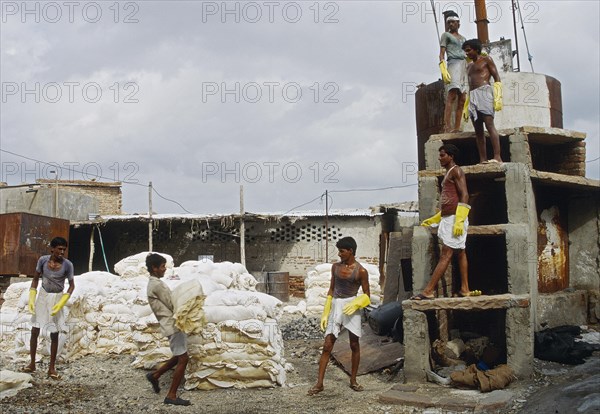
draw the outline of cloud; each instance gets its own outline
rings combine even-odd
[[[79,2],[72,11],[63,7],[60,21],[46,3],[38,2],[39,14],[22,15],[21,2],[4,2],[0,42],[3,90],[0,126],[2,148],[28,158],[1,153],[3,165],[18,165],[18,171],[2,178],[13,184],[40,178],[45,170],[37,160],[59,164],[65,177],[83,179],[93,175],[124,181],[124,209],[129,212],[147,211],[149,181],[162,196],[177,201],[190,211],[208,213],[238,211],[239,186],[244,184],[248,211],[285,211],[314,199],[306,208],[319,207],[323,192],[400,187],[370,192],[335,192],[330,196],[337,207],[358,207],[417,198],[415,167],[417,156],[414,93],[416,85],[439,79],[437,61],[439,52],[436,28],[428,2],[155,2]],[[554,76],[562,83],[565,128],[588,131],[588,160],[598,156],[598,7],[598,2],[520,2],[536,71]],[[489,2],[490,38],[513,37],[510,2]],[[471,2],[451,2],[461,16],[461,30],[468,38],[476,35]],[[156,212],[181,212],[181,207],[156,195],[153,205]],[[518,31],[522,70],[529,70],[522,31]],[[451,4],[437,2],[438,13]],[[588,174],[594,176],[594,163],[588,163]],[[7,94],[7,86],[19,88],[14,94]],[[560,15],[561,31],[553,28]]]

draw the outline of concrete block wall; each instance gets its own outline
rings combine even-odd
[[[478,180],[479,191],[502,191],[503,195],[495,194],[490,199],[505,198],[507,212],[504,221],[489,228],[484,225],[471,224],[468,238],[473,242],[473,237],[504,237],[506,248],[485,253],[492,255],[501,255],[506,261],[507,270],[506,274],[508,294],[528,296],[528,303],[535,304],[537,300],[537,220],[536,201],[530,174],[532,160],[529,152],[529,144],[526,132],[514,129],[504,134],[504,151],[520,162],[506,162],[499,166],[474,165],[463,168],[467,174],[467,186],[471,190],[474,186],[469,187],[469,183]],[[508,363],[522,379],[528,377],[533,373],[533,341],[536,318],[536,307],[530,305],[522,308],[510,308],[506,310],[505,331]],[[433,215],[438,207],[439,193],[439,179],[443,173],[438,162],[439,147],[446,142],[463,144],[461,149],[475,148],[474,137],[463,134],[444,134],[431,137],[424,147],[427,170],[419,174],[419,200],[421,220]],[[415,227],[413,235],[413,289],[417,292],[422,290],[430,279],[433,268],[436,264],[437,246],[429,228]],[[423,381],[425,369],[429,369],[429,361],[421,353],[429,353],[430,346],[429,337],[425,343],[422,332],[416,332],[419,338],[411,338],[405,345],[407,358],[405,367],[407,379],[413,381]],[[425,313],[412,311],[404,317],[406,331],[408,323],[423,322],[427,331]],[[485,186],[485,180],[502,183],[503,185]],[[478,269],[481,278],[485,269]],[[478,212],[479,217],[486,212]]]
[[[501,129],[496,125],[499,133],[502,159],[506,162],[522,164],[522,168],[574,176],[585,176],[585,133],[548,127],[546,128],[531,126]],[[426,169],[431,170],[441,169],[438,159],[438,149],[444,143],[451,143],[457,145],[461,151],[458,163],[462,166],[478,164],[479,159],[475,144],[474,132],[465,132],[461,133],[432,135],[423,147]],[[487,148],[490,149],[489,138],[486,131]]]

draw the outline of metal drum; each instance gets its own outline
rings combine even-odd
[[[253,271],[252,274],[258,282],[256,286],[256,289],[258,292],[267,293],[267,282],[266,284],[268,273],[266,272],[259,272]]]
[[[267,281],[266,285],[268,294],[277,298],[284,302],[289,301],[289,272],[267,272]]]

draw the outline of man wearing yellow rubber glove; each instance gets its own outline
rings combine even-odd
[[[441,185],[440,210],[437,214],[421,223],[422,226],[431,226],[438,225],[438,237],[442,242],[442,250],[439,261],[434,269],[431,279],[422,292],[412,297],[411,300],[424,300],[433,299],[436,287],[440,279],[446,271],[454,254],[458,257],[459,268],[461,277],[461,286],[457,295],[461,297],[481,295],[481,291],[470,291],[468,281],[468,264],[465,250],[468,225],[468,217],[470,207],[467,203],[469,198],[465,175],[461,168],[454,161],[459,153],[458,148],[451,144],[445,144],[439,148],[439,159],[441,166],[447,171]]]
[[[494,124],[495,112],[502,109],[502,89],[499,73],[491,56],[482,56],[482,43],[477,39],[471,39],[463,43],[463,48],[468,58],[472,61],[467,68],[469,86],[468,111],[474,126],[480,163],[485,164],[493,163],[497,164],[502,163],[499,136]],[[487,157],[486,142],[484,134],[484,125],[488,132],[493,151],[493,156],[489,161]],[[494,85],[489,84],[492,77],[494,78]]]
[[[461,110],[463,107],[467,89],[465,53],[462,49],[462,44],[466,40],[458,31],[460,24],[458,15],[453,11],[445,11],[444,15],[446,26],[446,30],[442,35],[440,39],[439,65],[442,78],[445,85],[446,99],[444,113],[444,132],[456,132],[460,131],[461,119]],[[451,121],[451,114],[454,107],[455,109],[454,122]]]
[[[326,331],[322,354],[319,361],[318,379],[315,385],[307,392],[309,396],[315,395],[324,390],[323,380],[333,347],[340,332],[344,329],[348,330],[350,346],[352,352],[351,365],[350,388],[355,391],[362,391],[363,387],[357,383],[356,378],[360,360],[360,353],[359,338],[361,334],[361,315],[359,310],[370,304],[370,295],[368,271],[355,260],[357,242],[351,237],[345,237],[338,240],[336,244],[341,261],[332,265],[330,286],[324,310],[321,319],[321,329]],[[363,294],[357,296],[358,288],[362,288]]]
[[[46,255],[39,258],[29,294],[29,309],[33,316],[31,322],[32,326],[30,342],[30,364],[23,369],[24,372],[34,372],[36,368],[36,355],[38,338],[41,328],[50,333],[51,343],[50,349],[51,353],[48,371],[48,377],[52,379],[61,379],[55,368],[58,346],[58,333],[60,328],[65,325],[65,317],[63,309],[75,287],[74,280],[74,268],[72,263],[64,257],[67,249],[67,241],[61,237],[55,237],[50,244],[50,255]],[[67,292],[63,294],[65,279],[70,283]],[[38,287],[40,276],[42,280],[41,287],[38,293]]]

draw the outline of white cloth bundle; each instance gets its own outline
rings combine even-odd
[[[283,340],[277,321],[282,312],[282,303],[277,298],[255,291],[256,280],[240,263],[201,261],[188,261],[178,268],[173,266],[171,257],[165,254],[171,274],[162,278],[172,291],[176,320],[181,329],[190,333],[188,338],[190,361],[186,374],[186,388],[211,389],[221,386],[238,388],[267,387],[284,384],[286,363],[283,357]],[[147,302],[146,292],[148,280],[145,264],[147,252],[143,252],[120,261],[114,268],[120,275],[95,271],[76,276],[76,288],[65,307],[67,333],[59,335],[59,358],[73,359],[92,354],[128,353],[136,356],[133,366],[148,369],[171,357],[167,339],[160,335],[157,321]],[[6,355],[25,362],[29,358],[30,315],[27,308],[29,287],[31,282],[9,285],[0,317],[0,349]],[[42,338],[38,355],[40,359],[49,355],[49,338]]]

